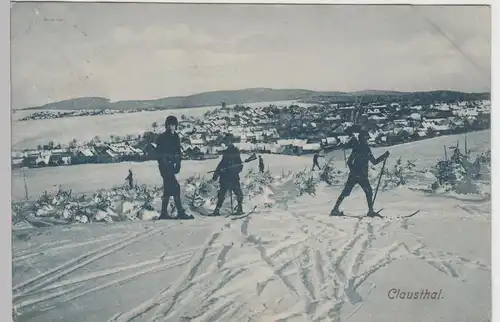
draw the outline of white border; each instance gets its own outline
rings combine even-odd
[[[0,227],[0,247],[3,260],[0,263],[1,288],[0,309],[0,321],[12,321],[12,295],[11,252],[11,208],[10,204],[11,200],[11,163],[10,159],[11,133],[10,84],[10,7],[8,1],[1,1],[0,9],[1,17],[0,16],[1,54],[0,74],[1,102],[0,129],[1,159],[5,160],[7,167],[1,170],[5,172],[0,179],[2,187],[2,191],[0,191],[0,204],[2,208],[0,215],[1,220]]]
[[[0,244],[3,260],[0,266],[0,275],[2,279],[0,317],[0,321],[12,321],[11,268],[11,210],[10,206],[11,198],[11,170],[10,166],[11,128],[10,95],[10,2],[3,0],[0,7],[2,28],[0,28],[2,44],[1,48],[2,54],[0,74],[1,78],[2,99],[0,119],[2,123],[0,139],[1,143],[1,155],[8,166],[1,171],[5,171],[1,181],[2,189],[0,196],[3,209],[0,226],[2,230]],[[438,5],[490,5],[492,14],[491,18],[492,30],[491,37],[492,51],[492,80],[491,84],[492,106],[492,150],[493,156],[492,163],[496,163],[500,158],[500,140],[495,140],[495,133],[500,133],[496,129],[497,118],[496,103],[498,95],[498,71],[500,64],[496,63],[493,57],[500,57],[500,52],[498,46],[498,27],[500,23],[499,4],[492,0],[488,1],[440,1],[424,0],[407,2],[401,1],[385,1],[365,0],[361,1],[299,0],[278,1],[274,0],[212,0],[198,1],[194,0],[172,1],[159,1],[109,0],[105,2],[120,2],[191,3],[201,2],[206,3],[253,3],[257,4],[274,3],[317,4],[393,4]],[[497,220],[492,216],[492,289],[493,293],[492,302],[493,313],[492,321],[500,321],[495,313],[494,306],[497,301],[500,283],[495,273],[499,264],[499,257],[494,250],[496,245],[500,245],[498,224]],[[492,165],[492,192],[495,196],[497,186],[494,179],[497,167]],[[496,198],[492,197],[492,215],[499,207]],[[84,2],[101,2],[96,0]],[[37,2],[43,2],[43,0],[33,0]],[[51,1],[55,3],[64,1]],[[463,236],[468,239],[471,236]]]

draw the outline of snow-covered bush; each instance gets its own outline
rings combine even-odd
[[[396,160],[396,164],[390,169],[384,169],[381,182],[381,188],[386,189],[401,186],[407,184],[410,176],[414,174],[414,170],[416,166],[414,161],[409,161],[409,160],[405,163],[403,162],[401,157]]]
[[[343,172],[335,169],[330,163],[328,163],[320,170],[319,175],[319,179],[329,185],[331,185],[339,183],[339,176],[343,174]]]
[[[268,170],[262,173],[253,171],[254,170],[248,170],[250,171],[246,174],[242,183],[242,189],[245,195],[249,197],[250,199],[257,195],[263,194],[266,188],[274,183],[276,179],[272,175],[270,171]]]
[[[186,199],[188,204],[192,209],[196,209],[208,203],[214,203],[216,199],[218,184],[215,182],[199,175],[194,175],[187,178],[184,184],[184,190],[185,188],[184,196]]]
[[[22,221],[31,221],[34,217],[59,219],[63,222],[70,223],[107,222],[146,219],[151,219],[160,215],[154,209],[153,205],[154,201],[161,198],[161,188],[144,186],[137,186],[132,189],[120,187],[106,191],[100,190],[89,196],[84,194],[76,196],[72,195],[71,191],[65,191],[61,189],[53,196],[46,192],[33,202],[27,202],[13,203],[12,207],[13,213],[13,224]]]
[[[306,193],[308,194],[315,195],[316,189],[316,183],[311,173],[306,169],[305,170],[298,172],[294,173],[294,184],[297,186],[298,190],[298,196],[300,196]]]
[[[434,191],[442,190],[448,192],[453,192],[461,194],[478,194],[482,192],[481,185],[481,181],[489,172],[491,157],[491,151],[478,155],[473,161],[469,150],[465,155],[458,146],[453,148],[452,156],[448,159],[443,160],[439,160],[435,166],[431,170],[436,179],[429,187]]]

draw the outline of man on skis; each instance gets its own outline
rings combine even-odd
[[[169,219],[168,210],[168,204],[171,196],[173,197],[177,211],[177,219],[193,219],[194,217],[186,214],[182,205],[180,195],[180,186],[175,175],[180,172],[181,164],[181,148],[180,139],[176,131],[178,125],[178,121],[176,117],[171,115],[166,118],[165,125],[166,131],[159,136],[156,142],[157,148],[156,148],[160,173],[163,179],[163,193],[161,214],[159,219]]]
[[[234,139],[231,134],[225,134],[224,143],[227,147],[223,152],[222,158],[213,174],[213,180],[215,181],[219,178],[219,191],[217,197],[217,203],[213,215],[216,216],[220,215],[220,209],[224,201],[227,191],[235,193],[237,203],[236,214],[242,214],[243,212],[242,206],[243,200],[243,195],[240,184],[239,174],[243,168],[243,164],[240,155],[240,151],[233,145]]]
[[[125,180],[128,181],[129,187],[131,189],[133,189],[133,174],[131,170],[132,169],[129,169],[129,173],[127,177],[126,176]]]
[[[341,204],[345,197],[349,196],[353,188],[356,184],[360,185],[365,193],[368,206],[368,211],[367,215],[372,217],[377,215],[373,208],[373,192],[368,177],[368,163],[370,162],[375,165],[386,159],[389,155],[388,151],[376,159],[374,157],[368,144],[369,134],[365,131],[361,131],[358,137],[358,142],[354,144],[353,149],[349,157],[347,162],[350,172],[344,188],[331,212],[331,216],[342,216],[343,212],[339,211],[340,204]]]
[[[312,171],[314,171],[316,166],[321,170],[321,167],[319,166],[318,159],[320,157],[319,152],[316,152],[313,157],[313,164]]]
[[[263,159],[261,155],[259,155],[259,169],[260,173],[264,173],[264,164]]]

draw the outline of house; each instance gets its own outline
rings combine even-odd
[[[58,166],[59,165],[67,165],[71,164],[71,159],[72,153],[65,151],[61,149],[62,150],[53,150],[49,162],[50,165]]]
[[[339,143],[342,144],[347,144],[350,140],[350,136],[346,135],[341,135],[337,137]]]
[[[302,153],[312,153],[320,151],[322,148],[320,143],[309,143],[301,146],[301,149]]]
[[[12,158],[11,164],[11,168],[14,169],[21,168],[23,165],[24,158],[14,158],[13,160]]]
[[[396,119],[398,120],[394,120],[393,123],[397,125],[401,125],[400,126],[402,125],[405,126],[409,124],[408,120],[404,119]]]
[[[421,119],[421,115],[418,113],[412,113],[408,118],[413,120],[420,121]]]
[[[327,137],[321,140],[321,142],[325,145],[335,145],[339,142],[338,141],[336,137]]]
[[[206,143],[203,142],[205,141],[200,138],[190,138],[189,141],[190,145],[197,146],[202,146]]]
[[[325,118],[324,119],[324,120],[329,121],[336,121],[341,120],[341,118],[339,114],[338,114],[334,116],[329,116]]]
[[[50,162],[51,156],[51,154],[40,154],[35,161],[36,165],[43,166],[48,166]]]
[[[372,120],[376,122],[382,122],[387,120],[387,116],[380,114],[374,114],[368,117],[369,120]]]
[[[29,155],[24,158],[23,157],[22,166],[29,167],[34,167],[38,166],[38,162],[37,161],[39,156],[37,155]]]

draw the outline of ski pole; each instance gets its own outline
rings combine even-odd
[[[241,162],[243,163],[239,164],[235,164],[225,168],[219,170],[226,170],[241,166],[242,165],[245,163],[246,163],[256,160],[256,158],[253,158],[251,157],[247,159]],[[214,170],[210,171],[206,172],[208,173],[213,173],[216,171]]]
[[[231,186],[230,195],[230,203],[231,211],[231,215],[234,215],[233,203],[233,199],[232,195],[233,195],[232,191],[232,187]]]
[[[387,158],[385,158],[383,163],[381,171],[379,176],[377,185],[374,196],[372,201],[372,205],[374,204],[377,194],[381,181],[382,176],[384,171]]]

